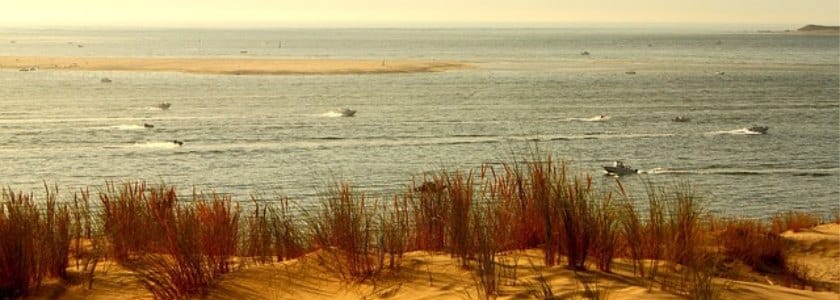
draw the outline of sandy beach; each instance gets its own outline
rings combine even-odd
[[[35,56],[0,56],[0,69],[47,69],[70,70],[103,71],[183,72],[188,73],[212,74],[249,75],[317,74],[362,74],[395,73],[436,72],[459,69],[470,68],[469,64],[451,61],[421,60],[324,60],[290,59],[278,60],[274,59],[202,58],[164,58],[110,57],[57,57]]]

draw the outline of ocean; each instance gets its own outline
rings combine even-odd
[[[840,208],[840,40],[835,36],[772,34],[722,29],[592,28],[235,29],[0,29],[0,56],[33,56],[322,59],[453,60],[473,64],[474,68],[435,73],[247,76],[149,72],[0,69],[0,184],[15,190],[42,192],[44,183],[58,185],[64,198],[80,187],[102,189],[106,181],[143,180],[176,185],[183,194],[195,189],[229,194],[246,204],[251,198],[285,195],[301,203],[313,203],[332,182],[346,181],[372,197],[389,197],[428,172],[477,169],[484,163],[499,169],[501,163],[528,160],[534,151],[565,161],[572,171],[591,174],[600,188],[615,189],[615,177],[603,176],[602,167],[620,159],[643,173],[618,179],[639,197],[646,181],[663,185],[689,181],[704,198],[708,211],[730,216],[765,217],[788,210],[803,210],[827,215]],[[341,117],[333,111],[341,106],[358,110],[355,117]],[[768,134],[752,134],[743,128],[753,125],[769,126]],[[689,116],[691,122],[672,122],[675,116]],[[172,104],[167,111],[155,107],[164,101]]]

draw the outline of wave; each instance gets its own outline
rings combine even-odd
[[[741,129],[719,131],[709,132],[706,134],[715,135],[727,134],[738,135],[761,135],[762,133],[749,130],[746,128],[739,128]]]
[[[840,169],[836,168],[830,169],[754,169],[732,168],[725,168],[711,169],[707,168],[695,169],[682,169],[660,168],[654,168],[647,170],[640,170],[640,173],[647,174],[686,174],[709,175],[718,175],[749,176],[753,175],[757,176],[762,175],[782,175],[801,176],[820,177],[835,176],[840,173]]]
[[[539,137],[531,140],[535,140],[540,141],[540,140],[555,141],[582,140],[609,139],[632,139],[653,138],[670,137],[676,135],[672,133],[653,133],[621,134],[593,133],[588,133],[581,135],[563,135],[543,137]]]
[[[181,147],[180,145],[176,144],[171,141],[150,141],[146,142],[139,142],[131,144],[123,144],[117,145],[105,146],[102,148],[111,149],[124,149],[131,148],[154,149],[173,149]]]
[[[315,140],[344,140],[348,138],[338,137],[315,137],[310,139]]]
[[[141,130],[146,129],[145,127],[141,125],[131,124],[120,124],[122,125],[117,125],[101,127],[97,127],[97,129],[114,130]]]
[[[579,118],[575,117],[571,118],[567,118],[566,121],[570,121],[591,122],[598,122],[605,121],[610,119],[610,117],[605,115],[598,115],[600,116],[596,116],[588,118]]]

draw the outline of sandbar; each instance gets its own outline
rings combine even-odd
[[[0,56],[0,68],[28,70],[45,69],[98,71],[134,71],[157,72],[177,72],[207,74],[253,75],[316,74],[362,74],[395,73],[438,72],[460,69],[471,68],[470,64],[453,61],[425,60],[378,60],[320,59],[258,59],[236,58],[158,58],[136,57],[72,57],[50,56]]]

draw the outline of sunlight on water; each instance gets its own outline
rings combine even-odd
[[[758,217],[801,207],[824,213],[838,208],[840,168],[840,102],[838,63],[840,41],[833,37],[749,34],[728,32],[692,32],[549,29],[468,29],[402,30],[398,29],[219,31],[18,31],[2,29],[0,41],[18,39],[18,43],[0,43],[0,55],[111,56],[361,59],[422,59],[463,60],[475,64],[476,68],[449,72],[376,75],[237,76],[176,73],[52,70],[20,71],[0,68],[0,161],[0,184],[16,189],[40,191],[44,180],[68,186],[101,185],[106,180],[134,179],[165,180],[185,190],[195,186],[232,194],[246,202],[249,194],[284,194],[306,201],[314,200],[326,180],[348,180],[373,197],[403,190],[412,177],[443,168],[450,170],[525,160],[536,150],[567,161],[571,170],[589,173],[605,188],[613,187],[615,178],[601,176],[604,166],[621,159],[642,173],[618,178],[627,188],[644,196],[643,181],[667,183],[687,179],[705,193],[711,211]],[[350,107],[360,112],[350,119],[335,108]],[[769,126],[766,135],[748,130],[750,125]],[[85,41],[82,49],[54,40]],[[276,48],[277,36],[284,36],[283,49]],[[691,121],[673,122],[676,116],[687,116]],[[165,111],[159,104],[172,103]]]

